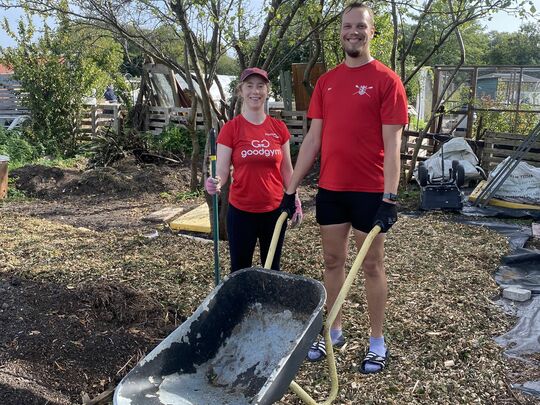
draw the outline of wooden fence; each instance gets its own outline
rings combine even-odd
[[[104,104],[100,104],[88,106],[88,108],[84,109],[79,122],[79,130],[83,139],[89,136],[95,136],[100,129],[109,129],[117,134],[120,130],[120,121],[122,108],[122,104],[112,103],[106,103]]]
[[[12,74],[0,74],[0,126],[8,127],[17,117],[29,115],[29,111],[21,105],[21,99],[19,95],[21,91],[20,84],[16,81],[12,79]]]
[[[270,110],[270,115],[283,121],[287,126],[291,135],[290,145],[301,145],[304,135],[308,132],[308,122],[307,115],[305,111],[296,111],[274,110]]]
[[[419,133],[414,131],[405,130],[402,135],[401,152],[401,163],[409,165],[415,146],[417,142]],[[428,133],[422,141],[418,155],[417,161],[425,160],[434,153],[434,148],[435,142],[433,139],[433,134]]]
[[[486,132],[484,139],[481,156],[482,167],[486,172],[490,171],[508,156],[512,155],[515,149],[522,143],[525,138],[524,135],[505,133]],[[529,152],[524,155],[523,161],[540,168],[540,140],[537,140],[532,146]]]
[[[480,160],[483,169],[488,172],[513,152],[524,139],[524,135],[501,133],[487,132],[483,141],[466,140]],[[120,104],[99,104],[90,108],[86,111],[81,120],[81,129],[84,134],[95,135],[99,129],[108,127],[117,132],[120,130],[120,122],[123,114]],[[190,110],[189,108],[168,107],[149,107],[145,116],[145,130],[157,135],[163,131],[168,125],[186,125]],[[284,121],[291,134],[291,145],[300,145],[308,130],[310,121],[304,111],[271,110],[270,115]],[[436,140],[434,134],[428,132],[422,142],[417,160],[421,161],[427,159],[437,150],[441,143],[451,138],[451,136],[438,135]],[[418,138],[418,132],[406,130],[402,134],[401,157],[401,162],[408,167]],[[537,141],[529,153],[525,156],[524,161],[540,167],[540,141]],[[198,112],[196,119],[196,129],[205,131],[202,113]]]

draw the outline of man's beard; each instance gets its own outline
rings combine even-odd
[[[357,58],[360,54],[360,52],[359,51],[355,49],[356,50],[350,50],[344,49],[345,53],[349,56],[353,58]]]

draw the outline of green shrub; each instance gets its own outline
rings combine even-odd
[[[475,107],[480,109],[477,114],[473,127],[473,134],[478,134],[480,139],[482,139],[486,131],[512,133],[525,135],[529,134],[538,122],[539,115],[536,113],[531,105],[523,104],[520,105],[521,112],[509,111],[499,111],[508,108],[503,102],[486,99],[476,103]],[[492,109],[495,111],[490,111]]]
[[[21,200],[27,198],[25,192],[16,188],[16,182],[14,178],[9,177],[8,180],[8,188],[7,199],[10,200]]]
[[[145,137],[149,149],[159,152],[164,152],[174,154],[179,154],[187,156],[191,155],[193,149],[192,142],[189,130],[185,126],[170,125],[165,127],[161,133],[157,135],[153,134],[146,134]],[[197,131],[197,137],[201,151],[204,147],[205,141],[204,131]]]
[[[8,131],[0,128],[0,154],[9,156],[10,160],[10,166],[17,166],[29,163],[38,156],[38,150],[27,142],[19,131]]]

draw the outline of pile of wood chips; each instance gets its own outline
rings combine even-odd
[[[388,369],[383,373],[366,377],[357,370],[369,336],[365,296],[361,275],[349,294],[344,307],[344,329],[348,343],[336,354],[340,386],[337,404],[415,404],[528,403],[531,399],[511,390],[507,377],[509,369],[501,349],[492,339],[508,330],[514,321],[493,302],[500,292],[492,277],[501,257],[508,252],[508,242],[501,236],[486,229],[454,223],[441,214],[429,214],[418,218],[402,216],[387,236],[385,263],[388,275],[389,293],[385,332],[391,355]],[[180,322],[192,313],[212,289],[214,280],[212,244],[184,238],[162,228],[154,239],[132,232],[101,233],[35,218],[12,215],[0,217],[0,273],[16,274],[22,277],[59,283],[69,288],[95,282],[123,283],[148,296],[158,299],[165,308],[175,307]],[[301,227],[287,232],[281,270],[322,280],[322,255],[318,228],[310,209]],[[328,394],[329,384],[326,362],[310,363],[304,362],[295,380],[317,400],[324,400]],[[226,241],[220,244],[222,274],[227,274],[229,265]],[[280,402],[284,404],[301,404],[300,400],[291,392]],[[356,249],[351,243],[348,267],[352,264]]]

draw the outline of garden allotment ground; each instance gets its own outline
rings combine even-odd
[[[213,285],[212,244],[186,238],[161,226],[142,221],[144,216],[165,206],[194,206],[203,202],[203,197],[188,197],[189,167],[142,166],[127,158],[113,167],[90,171],[27,166],[10,173],[18,188],[33,198],[10,199],[0,203],[0,404],[80,404],[114,387],[141,358],[184,321],[210,292]],[[340,389],[337,404],[533,404],[534,399],[510,388],[511,384],[540,379],[540,370],[505,358],[493,338],[510,329],[514,321],[493,302],[500,294],[492,277],[501,257],[509,251],[506,239],[486,229],[458,224],[439,212],[416,217],[402,215],[386,240],[386,265],[390,289],[386,330],[391,352],[389,368],[381,375],[363,376],[357,370],[369,331],[362,279],[357,280],[345,304],[347,343],[337,354]],[[307,214],[302,227],[287,232],[282,263],[282,270],[322,280],[322,252],[313,207],[314,185],[304,184],[301,190]],[[329,386],[325,363],[304,364],[295,380],[317,399],[325,400]],[[227,243],[219,245],[223,274],[228,270]],[[286,394],[280,404],[301,404],[294,394]],[[351,246],[350,267],[354,253]]]

